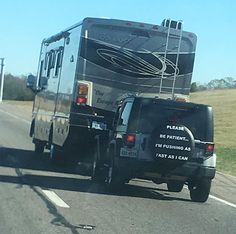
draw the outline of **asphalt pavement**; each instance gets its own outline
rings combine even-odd
[[[236,205],[235,194],[236,188],[235,177],[218,174],[213,184],[211,195],[207,202],[202,204],[191,202],[188,191],[184,189],[181,193],[171,193],[167,191],[165,185],[156,185],[149,181],[135,179],[125,186],[123,190],[116,194],[109,194],[103,186],[91,182],[90,177],[83,174],[79,165],[71,163],[64,166],[54,166],[50,165],[47,152],[40,156],[33,153],[33,145],[29,136],[29,131],[31,116],[31,108],[24,108],[6,103],[0,103],[0,198],[1,202],[0,211],[0,233],[6,234],[17,233],[106,233],[189,233],[235,233],[236,227]]]

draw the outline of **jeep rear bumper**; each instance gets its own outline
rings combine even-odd
[[[119,171],[126,176],[131,178],[135,178],[152,179],[150,180],[159,178],[160,179],[167,180],[171,179],[187,181],[188,180],[193,180],[203,178],[213,179],[215,177],[216,169],[212,167],[203,166],[202,164],[194,163],[186,163],[182,165],[172,169],[167,169],[160,167],[159,163],[155,162],[151,162],[143,161],[133,159],[115,158],[115,165],[117,165]]]

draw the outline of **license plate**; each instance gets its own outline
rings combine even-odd
[[[102,130],[106,130],[107,129],[107,125],[101,122],[93,121],[92,122],[92,129]]]
[[[137,157],[137,150],[125,148],[121,148],[120,152],[120,156],[123,157],[133,157],[131,158]]]

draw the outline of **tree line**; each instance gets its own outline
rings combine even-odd
[[[10,74],[5,74],[4,79],[3,99],[4,100],[13,100],[26,101],[30,101],[34,99],[34,94],[30,89],[26,88],[26,78],[25,76],[21,77],[14,76]]]
[[[30,89],[26,88],[26,76],[19,77],[11,75],[12,74],[6,74],[5,77],[4,85],[3,98],[5,100],[13,100],[26,101],[30,101],[34,99],[34,94]],[[206,84],[202,84],[195,82],[194,81],[191,85],[191,92],[195,92],[207,90],[219,89],[223,89],[236,88],[236,80],[231,77],[225,77],[227,78],[218,79],[214,79],[209,82]]]
[[[191,84],[191,88],[190,92],[194,92],[207,90],[222,89],[227,89],[236,88],[236,80],[234,78],[230,77],[225,77],[227,78],[218,79],[214,79],[209,82],[205,84],[201,84],[196,82],[194,82]]]

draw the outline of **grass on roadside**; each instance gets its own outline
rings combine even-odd
[[[7,104],[15,105],[16,106],[21,106],[19,107],[23,106],[26,106],[31,108],[33,104],[33,101],[22,101],[8,100],[4,100],[3,102]]]
[[[197,103],[207,104],[213,106],[214,118],[215,140],[217,159],[217,169],[222,172],[233,175],[236,175],[236,123],[235,119],[236,115],[236,89],[227,89],[229,90],[223,89],[225,90],[217,90],[207,91],[192,93],[190,97],[190,101]]]
[[[216,148],[217,160],[217,170],[224,172],[227,174],[230,174],[236,176],[236,148],[222,147],[218,147]]]

